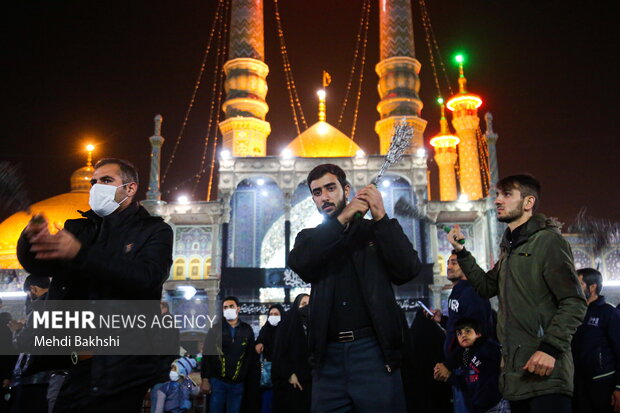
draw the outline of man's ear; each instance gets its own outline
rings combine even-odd
[[[348,184],[347,183],[344,187],[344,190],[345,198],[347,198],[348,200],[350,192],[351,188],[352,187]]]
[[[132,182],[126,185],[127,192],[127,195],[131,197],[136,195],[138,187],[137,183],[133,182]]]
[[[534,196],[530,195],[528,196],[526,196],[524,202],[524,209],[527,211],[533,210],[535,205],[536,199]]]

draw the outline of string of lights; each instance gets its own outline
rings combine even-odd
[[[161,179],[161,185],[163,185],[165,181],[170,168],[175,158],[177,150],[184,133],[192,109],[194,104],[197,93],[200,87],[202,78],[206,65],[207,59],[210,53],[212,41],[214,37],[214,34],[217,23],[221,20],[221,15],[224,4],[224,0],[219,0],[212,24],[209,36],[197,78],[191,96],[190,101],[183,120],[181,127],[174,144],[171,156],[169,159]]]
[[[426,7],[425,0],[419,0],[419,2],[421,13],[420,13],[425,33],[425,38],[429,52],[429,58],[432,68],[435,82],[439,97],[441,97],[439,82],[435,60],[435,54],[437,55],[437,59],[450,95],[451,97],[453,93],[444,63],[442,58],[440,49],[436,39],[429,15]]]
[[[483,197],[489,196],[491,173],[490,174],[489,158],[488,145],[486,140],[479,126],[476,133],[479,160],[481,167],[482,174],[481,178],[482,184],[482,193]]]
[[[370,14],[371,3],[370,0],[366,0],[365,18],[364,29],[364,35],[362,53],[360,72],[360,75],[358,83],[358,88],[354,113],[353,120],[352,128],[350,137],[352,142],[354,141],[355,137],[356,126],[358,117],[359,107],[362,91],[362,87],[364,76],[364,71],[366,58],[366,54],[368,33]]]
[[[361,15],[360,19],[360,23],[356,37],[356,44],[352,61],[351,68],[346,88],[345,95],[341,108],[336,127],[339,129],[343,120],[345,111],[347,106],[350,93],[353,81],[353,77],[356,71],[363,30],[368,25],[365,25],[365,20],[367,4],[370,0],[366,0],[362,5]]]
[[[211,157],[209,177],[209,181],[206,198],[209,201],[213,200],[213,196],[212,192],[214,187],[213,182],[214,182],[216,173],[215,168],[218,143],[221,139],[221,134],[217,125],[219,125],[222,111],[218,110],[216,115],[214,137],[211,152]],[[221,56],[221,64],[219,93],[217,100],[217,108],[221,107],[223,94],[224,72],[223,68],[226,58],[228,50],[226,46],[228,42],[227,38],[224,42],[223,50]],[[224,36],[226,39],[228,32],[228,26],[225,26],[225,32]],[[226,14],[228,15],[230,4],[227,7]]]
[[[210,144],[211,136],[214,136],[213,140],[216,141],[219,130],[218,126],[219,124],[221,102],[223,91],[224,72],[223,67],[226,59],[227,53],[228,15],[230,7],[230,0],[227,0],[224,13],[218,25],[217,52],[216,63],[213,70],[213,77],[211,95],[212,96],[209,113],[207,129],[204,140],[204,144],[199,168],[195,176],[195,180],[191,193],[193,199],[195,196],[196,189],[201,180],[202,176],[206,170],[205,165]]]
[[[293,76],[292,70],[286,46],[284,35],[283,27],[280,16],[278,0],[274,0],[274,11],[280,47],[280,51],[283,62],[283,67],[290,104],[293,115],[293,118],[298,135],[301,134],[299,120],[300,118],[305,130],[307,129],[307,125],[296,88]]]

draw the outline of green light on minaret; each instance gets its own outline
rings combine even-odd
[[[437,101],[439,105],[443,105],[444,101],[443,98],[439,97],[437,100]]]
[[[455,61],[460,64],[464,63],[464,59],[465,60],[463,55],[461,54],[459,54],[455,56]]]

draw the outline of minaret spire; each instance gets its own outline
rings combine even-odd
[[[439,170],[440,201],[452,201],[456,200],[458,195],[455,169],[455,165],[457,160],[457,153],[456,149],[460,139],[450,133],[448,121],[445,116],[445,108],[443,99],[439,97],[438,102],[441,106],[440,133],[430,140],[430,145],[434,147],[435,151],[435,160],[438,166]]]
[[[423,105],[418,95],[420,84],[418,75],[421,65],[415,57],[411,3],[409,0],[379,0],[380,16],[380,55],[381,61],[376,65],[375,70],[379,77],[378,89],[381,100],[377,106],[381,119],[375,124],[375,130],[380,140],[380,154],[387,154],[394,128],[404,117],[409,125],[413,127],[414,131],[410,151],[423,147],[423,133],[427,122],[419,116]]]
[[[463,65],[464,59],[462,55],[458,55],[455,59],[459,65],[459,93],[451,97],[447,104],[448,109],[453,111],[453,116],[452,123],[460,140],[460,143],[458,148],[459,172],[461,192],[467,196],[469,200],[477,200],[483,198],[482,183],[478,147],[478,142],[479,118],[477,112],[478,108],[482,103],[482,99],[477,95],[467,92],[466,87],[467,80],[464,75]]]
[[[149,138],[151,145],[151,160],[149,180],[149,186],[146,195],[147,201],[161,201],[160,182],[160,174],[161,148],[164,142],[164,138],[161,135],[161,129],[163,121],[163,117],[159,114],[154,117],[154,135]]]
[[[224,147],[237,157],[260,156],[266,156],[266,140],[271,130],[269,123],[264,120],[269,108],[265,100],[267,93],[267,85],[266,78],[270,68],[264,63],[264,43],[263,0],[232,0],[229,52],[229,59],[224,66],[227,96],[222,108],[226,119],[219,124],[223,137]]]

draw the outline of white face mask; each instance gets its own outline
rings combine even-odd
[[[280,316],[270,315],[268,318],[268,322],[273,326],[277,326],[281,320],[281,318]]]
[[[180,377],[179,373],[175,371],[171,370],[169,373],[169,377],[171,381],[178,381]]]
[[[103,217],[108,216],[118,209],[123,202],[129,198],[126,197],[119,203],[115,201],[116,189],[129,184],[125,184],[118,186],[99,184],[94,184],[90,191],[89,204],[91,208],[98,216]]]
[[[236,309],[228,308],[223,311],[224,318],[229,321],[232,321],[236,319],[237,317],[237,313]]]

